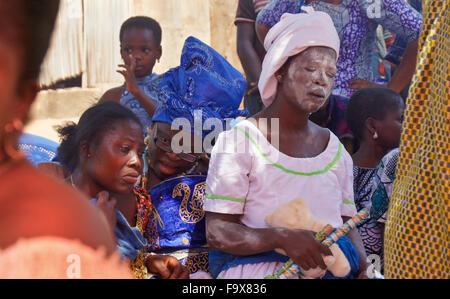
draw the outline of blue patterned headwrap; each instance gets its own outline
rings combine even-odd
[[[173,120],[179,118],[187,119],[191,126],[191,132],[194,133],[195,122],[204,123],[206,119],[212,118],[220,120],[225,131],[225,119],[234,119],[248,114],[246,110],[238,110],[246,88],[246,80],[242,74],[232,66],[229,62],[213,49],[194,37],[189,37],[185,42],[181,57],[181,64],[165,73],[162,77],[159,86],[160,104],[153,116],[153,122],[163,122],[172,124]],[[201,131],[203,138],[215,128]]]

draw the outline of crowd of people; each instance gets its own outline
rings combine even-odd
[[[123,85],[109,90],[74,123],[62,124],[58,129],[61,140],[55,159],[32,166],[17,148],[17,141],[39,88],[37,81],[41,64],[46,53],[58,10],[59,0],[28,1],[19,0],[2,3],[0,12],[0,277],[67,277],[67,255],[81,256],[82,277],[93,278],[260,279],[277,274],[290,258],[304,273],[320,268],[314,278],[347,279],[382,277],[384,273],[384,234],[399,157],[404,111],[408,105],[406,94],[416,68],[422,19],[420,2],[399,0],[370,1],[346,0],[239,0],[236,14],[237,50],[245,76],[210,46],[194,37],[186,38],[178,66],[160,74],[152,72],[163,53],[161,43],[163,36],[160,24],[149,16],[136,16],[124,21],[120,31],[120,46],[123,63],[117,71],[124,79]],[[338,229],[364,208],[370,211],[369,217],[335,243],[349,266],[345,275],[336,276],[327,270],[330,265],[325,257],[333,256],[338,260],[337,252],[319,241],[317,231],[268,225],[267,216],[300,198],[305,205],[298,215],[312,215],[313,220]],[[381,260],[374,274],[369,271],[374,255]],[[388,32],[394,42],[388,42],[376,32]],[[299,222],[286,214],[286,221]]]

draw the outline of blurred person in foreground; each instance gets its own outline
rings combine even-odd
[[[39,91],[38,80],[41,64],[48,48],[60,1],[51,0],[35,1],[17,0],[19,1],[2,1],[0,5],[0,278],[56,278],[131,277],[129,271],[120,262],[115,252],[115,243],[112,234],[102,213],[71,188],[39,173],[17,149],[17,140],[27,119],[30,107]]]

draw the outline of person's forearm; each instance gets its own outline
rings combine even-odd
[[[262,70],[260,58],[258,56],[256,52],[251,45],[245,45],[245,44],[238,47],[238,55],[247,78],[248,82],[258,83],[261,71]]]
[[[360,235],[357,229],[354,229],[348,233],[348,237],[355,248],[358,254],[359,258],[359,271],[357,272],[361,273],[362,271],[366,271],[368,267],[367,255]]]
[[[156,112],[157,106],[153,100],[149,97],[140,89],[132,93],[149,115],[151,117],[153,117],[155,110]]]
[[[408,84],[411,80],[414,74],[416,68],[416,64],[418,47],[418,42],[419,41],[415,40],[408,45],[406,49],[405,54],[400,64],[397,68],[391,80],[386,86],[400,93]]]
[[[264,45],[264,41],[267,34],[270,29],[268,26],[263,25],[256,22],[255,27],[257,37],[261,43],[262,44]]]
[[[219,223],[215,221],[207,226],[207,236],[208,243],[211,249],[225,252],[231,254],[242,256],[252,255],[273,250],[279,247],[277,235],[278,236],[281,230],[274,228],[255,229],[246,227],[241,224],[225,222]],[[217,227],[214,230],[208,229],[211,226]]]
[[[261,66],[261,58],[258,54],[254,47],[255,33],[255,28],[253,23],[239,23],[237,26],[237,52],[246,75],[247,81],[251,83],[258,83],[262,67]]]
[[[314,238],[314,233],[310,231],[284,228],[260,228],[256,229],[247,227],[239,222],[239,215],[207,214],[206,219],[206,235],[208,243],[211,249],[225,252],[231,254],[242,256],[253,255],[270,251],[277,249],[282,249],[285,255],[289,257],[303,269],[307,270],[313,268],[319,267],[325,270],[326,266],[322,257],[332,255],[330,250]]]

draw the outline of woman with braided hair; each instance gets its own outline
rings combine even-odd
[[[131,110],[111,101],[95,105],[84,112],[77,124],[70,123],[58,129],[62,141],[57,153],[64,164],[74,171],[65,181],[90,198],[103,211],[117,240],[117,248],[123,259],[128,261],[136,278],[148,278],[151,274],[164,278],[187,278],[186,269],[175,259],[170,257],[151,254],[146,250],[146,242],[142,235],[146,219],[142,219],[151,208],[151,203],[145,194],[137,200],[139,194],[135,194],[134,189],[139,177],[142,173],[144,145],[141,125],[138,117]]]

